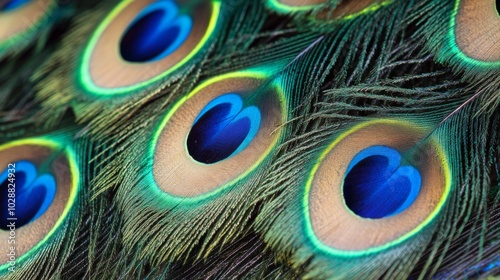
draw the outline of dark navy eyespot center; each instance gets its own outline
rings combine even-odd
[[[120,52],[123,59],[130,62],[142,63],[156,61],[162,59],[177,50],[187,39],[192,29],[192,19],[187,15],[180,14],[177,6],[175,2],[171,0],[158,0],[148,6],[140,12],[127,29],[122,38],[120,44]]]
[[[35,165],[28,161],[20,161],[15,163],[15,168],[6,168],[0,175],[0,229],[6,230],[10,230],[9,225],[13,222],[16,228],[21,227],[37,219],[48,210],[54,199],[56,191],[56,183],[54,177],[50,174],[38,175]]]
[[[0,6],[0,11],[11,11],[19,8],[31,2],[33,0],[9,0],[11,1],[6,1],[8,2]]]
[[[260,126],[261,120],[261,114],[259,109],[254,106],[249,106],[243,109],[243,102],[240,96],[236,94],[226,94],[216,98],[205,106],[196,119],[188,135],[187,142],[187,148],[190,155],[193,159],[201,163],[212,164],[226,159],[237,154],[247,147],[256,136]]]
[[[496,0],[496,10],[498,15],[500,16],[500,0]]]
[[[420,192],[421,184],[421,179],[420,172],[412,166],[400,166],[401,162],[401,155],[397,150],[384,146],[373,146],[358,153],[353,159],[349,165],[344,179],[343,190],[344,200],[348,208],[357,215],[364,218],[377,219],[383,218],[395,215],[405,210],[411,206]]]

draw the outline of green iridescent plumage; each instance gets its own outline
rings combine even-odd
[[[52,205],[59,205],[59,200],[66,200],[61,204],[65,210],[56,210],[58,206],[52,206],[39,218],[25,225],[18,223],[15,232],[16,240],[10,245],[22,251],[16,251],[14,272],[10,271],[11,263],[3,263],[0,269],[1,273],[5,278],[8,274],[9,279],[22,279],[40,277],[44,275],[55,275],[63,273],[64,266],[70,259],[72,250],[79,239],[78,235],[81,229],[85,203],[82,187],[83,181],[81,175],[79,164],[78,146],[69,142],[70,138],[68,132],[58,132],[37,137],[14,140],[2,143],[1,148],[2,158],[7,158],[14,163],[25,160],[30,160],[26,156],[37,158],[40,153],[40,160],[46,160],[39,163],[40,173],[44,165],[52,166],[48,174],[53,174],[57,181],[55,201]],[[21,170],[15,170],[19,176],[15,181],[16,190],[18,194],[23,187]],[[39,223],[42,218],[44,222],[55,221],[47,234],[40,236],[37,232],[44,230],[48,224],[44,225]],[[53,154],[45,155],[36,150],[50,149]],[[46,267],[46,273],[35,269],[40,265]],[[58,262],[49,255],[60,255]],[[18,195],[17,204],[22,203],[22,196]],[[31,149],[27,156],[23,149]],[[15,149],[19,155],[8,152]],[[49,215],[55,218],[45,218]],[[26,244],[32,244],[27,248]],[[33,239],[41,238],[39,241]],[[64,197],[65,192],[68,196]]]
[[[61,8],[57,2],[53,1],[46,1],[48,4],[42,3],[34,10],[26,9],[26,6],[34,5],[32,3],[24,4],[17,8],[4,10],[3,7],[0,11],[0,19],[3,25],[2,29],[7,28],[17,28],[16,32],[0,32],[0,59],[7,57],[21,55],[25,49],[39,40],[38,44],[43,45],[43,41],[47,40],[47,36],[49,36],[52,26],[60,19],[64,13],[64,8]],[[21,22],[18,21],[18,26],[15,26],[12,15],[12,14],[16,13],[25,19]],[[19,28],[19,25],[27,25],[23,28]]]
[[[499,274],[500,118],[499,74],[493,54],[480,49],[495,41],[495,33],[475,33],[477,17],[489,22],[495,0],[480,0],[475,9],[468,6],[472,0],[353,1],[235,0],[222,1],[182,0],[118,0],[95,3],[72,1],[66,23],[51,28],[38,47],[5,59],[0,68],[0,144],[28,138],[50,138],[71,151],[80,181],[78,196],[58,230],[26,258],[19,260],[19,269],[11,279],[45,278],[58,279],[412,279],[485,278]],[[199,34],[184,51],[140,62],[126,60],[123,38],[142,21],[153,23],[139,33],[154,41],[155,17],[161,14],[178,25],[160,36],[162,44],[181,35],[182,28],[198,27],[187,34]],[[483,44],[463,44],[484,37]],[[462,11],[480,11],[480,17]],[[126,74],[123,69],[138,71]]]
[[[451,0],[447,1],[423,1],[416,7],[423,16],[419,18],[413,18],[414,22],[419,27],[414,38],[424,38],[428,50],[436,56],[436,60],[452,68],[456,73],[460,75],[462,80],[476,87],[481,93],[478,98],[482,100],[483,105],[481,110],[493,110],[499,106],[500,62],[497,49],[498,39],[497,35],[500,30],[500,21],[498,17],[498,2],[492,1],[481,1],[476,11],[469,6],[474,4],[473,2],[460,0]]]

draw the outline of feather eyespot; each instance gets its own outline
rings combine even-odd
[[[285,112],[282,92],[275,86],[266,86],[265,90],[260,88],[265,83],[265,77],[259,73],[245,72],[220,76],[207,81],[194,90],[187,96],[174,105],[165,118],[158,131],[155,142],[153,173],[157,186],[168,194],[175,197],[198,199],[213,195],[228,187],[251,172],[269,153],[279,138],[280,128],[284,121]]]
[[[146,62],[159,60],[174,52],[185,42],[192,30],[192,19],[188,15],[180,14],[177,5],[172,1],[157,1],[146,7],[133,21],[124,34],[120,42],[120,52],[123,59],[130,62]]]
[[[380,120],[361,124],[349,130],[337,138],[321,155],[319,160],[311,172],[307,182],[304,203],[308,236],[320,249],[338,255],[354,255],[383,250],[408,239],[431,222],[441,210],[448,195],[450,186],[449,171],[446,158],[437,143],[433,141],[419,142],[425,135],[424,130],[405,122],[399,121]]]
[[[0,6],[0,57],[15,51],[17,51],[31,42],[35,39],[40,31],[52,23],[57,9],[57,5],[55,1],[49,0],[15,0],[9,1]]]
[[[460,57],[465,60],[475,64],[485,65],[498,63],[500,60],[500,49],[498,45],[500,41],[500,17],[499,13],[500,5],[499,1],[491,0],[483,0],[479,1],[469,0],[457,0],[452,18],[451,27],[451,31],[448,38],[452,41],[452,49],[458,48]]]
[[[53,174],[38,174],[37,169],[33,163],[29,161],[19,161],[12,163],[12,168],[6,168],[0,175],[0,199],[0,209],[3,211],[0,213],[1,229],[8,230],[9,221],[15,216],[16,223],[16,227],[21,227],[35,220],[47,211],[54,199],[56,191],[56,183]],[[11,211],[8,209],[16,209]]]
[[[343,194],[346,205],[349,209],[362,218],[379,219],[395,215],[405,210],[411,206],[419,193],[421,185],[421,179],[420,172],[414,167],[410,165],[400,165],[401,161],[401,154],[395,149],[385,146],[372,146],[359,152],[352,160],[347,169],[343,184]]]
[[[0,146],[0,166],[4,167],[0,174],[0,208],[0,220],[2,224],[0,228],[0,237],[8,240],[12,230],[15,229],[16,238],[23,241],[16,244],[16,253],[20,261],[32,255],[52,237],[58,230],[75,202],[78,189],[79,177],[73,152],[63,147],[57,142],[50,140],[37,138],[11,142]],[[4,253],[0,258],[0,272],[4,269],[10,258]],[[0,245],[0,249],[8,253],[10,244],[6,242]]]
[[[220,1],[200,1],[193,3],[188,1],[160,0],[150,0],[132,1],[128,0],[121,3],[112,11],[108,15],[92,35],[89,42],[85,48],[78,76],[81,84],[89,93],[105,95],[128,93],[158,81],[187,63],[202,49],[213,34],[218,17],[220,6]]]
[[[259,109],[255,106],[250,106],[243,109],[243,102],[241,96],[237,94],[230,93],[218,97],[208,103],[196,118],[187,138],[187,147],[190,155],[197,161],[209,164],[218,162],[237,154],[246,148],[254,138],[258,132],[261,120],[261,114]]]

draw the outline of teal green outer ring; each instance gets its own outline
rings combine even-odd
[[[281,136],[279,135],[266,153],[249,169],[232,181],[214,190],[207,193],[192,197],[184,197],[172,195],[164,191],[157,185],[152,172],[153,168],[156,145],[160,137],[165,126],[168,122],[170,118],[179,108],[185,101],[193,96],[200,90],[208,85],[228,78],[243,77],[247,77],[261,79],[269,78],[271,74],[265,69],[255,69],[237,72],[214,77],[202,83],[188,95],[183,97],[178,101],[174,105],[162,119],[160,124],[154,133],[148,154],[150,161],[149,168],[151,171],[147,174],[146,179],[149,186],[148,191],[154,192],[151,194],[146,194],[160,199],[163,204],[169,207],[174,206],[178,207],[183,206],[190,207],[199,205],[207,201],[221,196],[231,189],[233,185],[254,172],[258,165],[266,159],[269,152],[274,149]],[[283,114],[283,120],[287,119],[286,100],[283,91],[276,81],[272,85],[280,95],[279,98],[281,102]]]
[[[33,38],[37,36],[39,31],[45,27],[53,23],[54,19],[57,17],[56,13],[58,5],[56,1],[51,1],[47,8],[46,14],[42,17],[29,28],[18,34],[12,36],[0,42],[0,58],[4,55],[10,53],[16,47],[23,44],[28,44],[33,41]]]
[[[90,38],[89,42],[85,47],[77,65],[78,65],[76,73],[76,81],[79,86],[84,89],[85,93],[93,96],[106,97],[112,97],[119,95],[130,93],[149,86],[159,81],[189,62],[207,42],[215,30],[218,20],[221,4],[220,0],[212,0],[213,10],[207,31],[201,40],[189,54],[174,66],[168,69],[164,72],[150,79],[134,85],[115,88],[103,88],[94,84],[88,70],[90,67],[90,60],[92,56],[92,53],[101,35],[107,27],[123,9],[127,7],[132,0],[124,0],[108,14],[108,15],[99,25]]]
[[[278,0],[267,0],[267,2],[269,6],[277,11],[284,13],[291,13],[303,11],[308,11],[313,9],[322,5],[322,4],[305,5],[301,6],[292,6],[280,3]]]
[[[286,5],[281,3],[277,0],[267,0],[268,5],[273,9],[279,12],[284,13],[288,13],[305,12],[310,11],[318,7],[320,7],[325,4],[319,4],[299,6],[294,6]],[[375,5],[370,5],[362,10],[356,13],[350,14],[339,18],[335,20],[339,21],[348,21],[363,15],[374,12],[380,8],[388,5],[393,3],[394,0],[385,0]]]
[[[473,68],[477,68],[483,70],[490,70],[493,68],[500,67],[500,61],[496,62],[478,60],[470,57],[461,51],[455,40],[456,24],[456,16],[457,16],[461,0],[456,0],[454,8],[451,14],[449,29],[445,43],[452,53],[467,65]]]
[[[382,252],[390,249],[408,240],[424,229],[436,218],[448,199],[452,183],[451,172],[448,163],[447,157],[443,149],[436,144],[439,154],[442,159],[443,166],[445,173],[445,190],[440,202],[426,220],[421,223],[417,228],[391,242],[365,250],[348,251],[336,249],[325,244],[318,238],[314,232],[309,212],[309,195],[313,179],[317,170],[328,153],[342,140],[348,135],[356,130],[375,123],[404,124],[411,125],[407,122],[385,119],[380,120],[372,121],[359,124],[342,133],[322,152],[317,161],[313,166],[306,180],[303,188],[302,205],[302,230],[305,235],[307,243],[320,252],[328,256],[347,258],[357,258]]]
[[[75,151],[67,146],[66,143],[47,137],[41,137],[39,138],[33,138],[15,141],[0,146],[0,148],[4,149],[25,144],[45,146],[55,150],[59,150],[64,149],[64,153],[68,160],[73,178],[72,183],[72,187],[68,201],[68,202],[61,215],[54,226],[44,238],[26,253],[16,258],[16,272],[19,268],[19,266],[32,256],[36,254],[46,243],[55,238],[57,231],[68,217],[70,212],[73,208],[74,203],[78,200],[77,196],[80,190],[80,175],[76,160],[76,155]],[[0,275],[2,275],[10,273],[9,268],[10,266],[8,262],[0,265]]]

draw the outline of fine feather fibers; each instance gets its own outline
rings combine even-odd
[[[59,2],[57,16],[46,22],[0,61],[0,146],[25,138],[51,138],[75,152],[81,191],[70,218],[39,251],[19,261],[16,273],[0,272],[3,279],[488,279],[500,275],[500,61],[494,61],[497,50],[485,51],[482,47],[499,46],[500,23],[498,1],[478,0],[477,9],[470,5],[472,0],[313,1],[271,0],[176,1],[182,13],[193,15],[195,6],[208,3],[219,10],[212,29],[188,58],[168,73],[147,63],[137,64],[147,73],[158,71],[166,74],[122,94],[96,93],[81,83],[87,46],[99,27],[116,16],[117,7],[126,7],[130,1],[72,1]],[[205,178],[208,183],[223,175],[225,181],[199,193],[201,163],[190,157],[188,143],[171,150],[161,136],[178,134],[185,139],[193,124],[171,121],[171,117],[198,116],[204,104],[225,93],[239,94],[244,107],[256,107],[263,114],[279,103],[281,121],[260,124],[271,131],[266,139],[254,138],[249,147],[264,145],[249,168],[242,169],[253,157],[239,161],[238,153],[202,167],[217,171]],[[400,154],[402,165],[419,169],[423,185],[414,203],[400,213],[368,220],[348,205],[342,196],[351,161],[365,145],[388,145]],[[184,152],[190,164],[181,182],[169,173],[184,167],[176,156]],[[225,153],[228,145],[217,146],[209,134],[217,129],[209,128],[207,144]],[[353,174],[360,179],[379,170],[368,162],[366,171]],[[341,221],[353,221],[362,229],[370,223],[376,231],[348,230],[355,225]],[[257,81],[253,87],[236,86],[241,77]],[[323,193],[316,183],[322,180],[334,191]],[[216,83],[217,92],[195,95]],[[199,108],[188,102],[195,97],[204,103]],[[376,180],[367,185],[381,188],[385,185]],[[183,192],[168,192],[181,184]],[[394,171],[383,180],[389,180],[400,173]],[[466,45],[472,39],[487,42]],[[426,185],[431,174],[437,179]],[[373,127],[387,128],[383,131],[372,131]],[[477,26],[482,16],[488,21]],[[160,154],[167,166],[157,160]],[[434,198],[423,193],[438,193]]]

